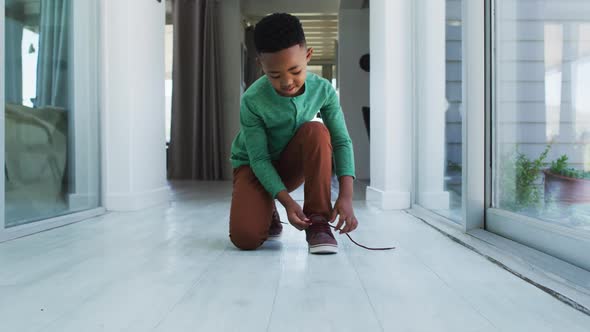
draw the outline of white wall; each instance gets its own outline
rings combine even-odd
[[[110,210],[133,210],[148,207],[168,200],[165,158],[164,95],[164,29],[165,5],[156,1],[134,0],[104,0],[102,10],[102,111],[102,121],[101,126],[103,154],[103,184],[104,206]]]
[[[222,89],[222,103],[224,130],[224,165],[223,169],[224,179],[228,180],[232,179],[232,168],[229,161],[231,149],[231,144],[239,130],[239,120],[241,89],[241,44],[244,38],[244,32],[242,26],[242,17],[240,4],[240,0],[224,0],[219,2],[220,32],[219,36],[221,41],[220,50],[220,69]]]
[[[340,101],[346,120],[349,132],[354,146],[356,173],[358,179],[366,180],[370,179],[369,148],[369,142],[362,115],[362,106],[369,106],[369,81],[370,75],[359,67],[359,59],[364,54],[369,53],[369,9],[341,9],[339,13],[339,71]]]

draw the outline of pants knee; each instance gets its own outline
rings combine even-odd
[[[249,230],[245,230],[237,231],[233,230],[230,234],[230,239],[233,244],[238,248],[244,250],[255,250],[263,244],[267,237],[261,235],[257,232]]]
[[[330,134],[327,128],[323,123],[315,121],[311,121],[302,125],[299,130],[302,130],[305,134],[305,135],[309,140],[314,141],[318,143],[324,143],[330,146],[331,140]]]

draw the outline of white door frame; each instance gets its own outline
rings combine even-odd
[[[463,81],[463,93],[462,152],[463,167],[462,176],[463,229],[466,233],[471,230],[484,228],[485,206],[485,173],[486,146],[485,123],[485,86],[486,74],[485,57],[485,1],[463,1]]]
[[[5,57],[5,0],[0,0],[0,88],[0,106],[2,111],[0,113],[0,164],[4,166],[5,164],[5,95],[4,97],[5,91],[5,73],[4,75]],[[0,181],[0,200],[1,204],[0,213],[0,240],[5,232],[5,177],[2,177]]]
[[[590,256],[586,253],[590,252],[590,235],[576,230],[558,226],[540,220],[501,209],[490,208],[486,211],[487,217],[487,227],[489,231],[543,252],[573,264],[586,270],[590,271]]]

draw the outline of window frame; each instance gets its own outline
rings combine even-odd
[[[489,158],[486,146],[488,132],[486,126],[486,107],[489,96],[486,90],[486,75],[487,71],[485,53],[486,22],[481,19],[485,9],[485,1],[474,1],[462,0],[462,17],[462,103],[464,108],[461,133],[462,137],[462,204],[461,211],[462,219],[459,223],[441,215],[440,220],[445,220],[450,226],[459,228],[464,232],[485,228],[485,210],[488,198],[486,191],[489,172],[485,167]],[[412,203],[416,210],[433,212],[422,207],[417,200],[418,182],[418,174],[414,171],[412,187]],[[418,140],[418,127],[417,110],[414,108],[413,117],[414,143]],[[413,169],[417,168],[418,158],[417,143],[412,145],[412,161]],[[415,25],[428,26],[427,22],[421,22],[420,15],[416,15],[414,8]],[[414,99],[417,98],[415,85],[414,81]]]

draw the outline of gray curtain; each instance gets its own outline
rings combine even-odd
[[[173,84],[170,146],[168,153],[168,174],[170,179],[216,180],[222,179],[223,152],[222,129],[222,111],[220,101],[220,74],[217,2],[213,0],[172,0],[173,10],[174,44]]]
[[[39,48],[38,56],[37,77],[37,94],[35,106],[40,107],[51,106],[67,108],[68,96],[68,32],[69,28],[68,15],[69,0],[43,0],[41,2]]]
[[[23,23],[18,20],[24,18],[24,12],[23,5],[13,0],[7,0],[6,5],[5,36],[5,102],[12,104],[21,104],[23,96],[22,93],[22,53]]]

